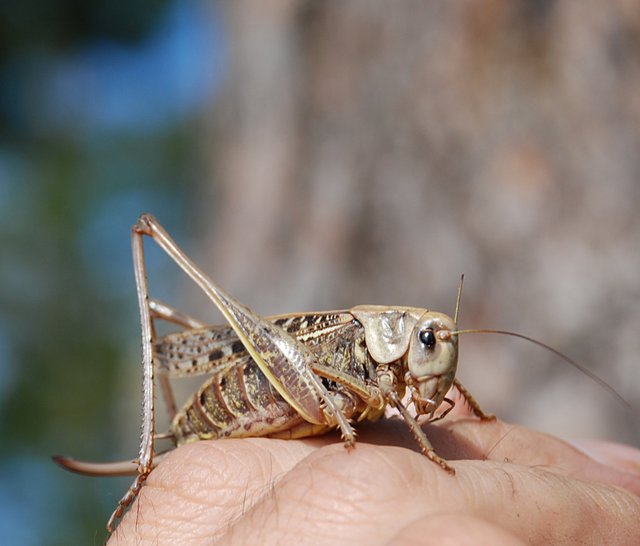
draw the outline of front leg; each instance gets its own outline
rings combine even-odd
[[[432,445],[424,432],[416,420],[402,403],[397,393],[396,388],[397,380],[393,372],[387,367],[380,367],[377,371],[377,380],[383,395],[390,405],[397,409],[409,427],[425,456],[451,474],[455,474],[455,470],[442,458],[436,454]]]
[[[492,414],[488,414],[483,411],[480,407],[478,403],[471,393],[462,385],[460,381],[456,378],[453,383],[456,388],[473,412],[473,413],[483,421],[496,421],[496,416]]]

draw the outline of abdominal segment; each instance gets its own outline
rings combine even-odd
[[[246,364],[235,366],[213,376],[200,387],[194,395],[176,415],[171,426],[177,445],[200,439],[233,438],[266,436],[292,427],[302,422],[302,418],[275,390],[253,360],[249,360]]]

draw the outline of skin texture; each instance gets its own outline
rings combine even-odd
[[[125,544],[367,544],[482,545],[551,544],[640,544],[640,451],[629,447],[591,442],[583,447],[591,456],[562,440],[502,422],[483,422],[467,416],[459,404],[454,417],[424,428],[439,454],[452,462],[457,474],[453,477],[415,451],[415,443],[400,419],[358,425],[359,443],[348,453],[334,434],[303,441],[251,439],[198,442],[175,450],[151,473],[138,499],[109,540],[108,545]]]

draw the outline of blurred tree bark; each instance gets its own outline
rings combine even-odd
[[[631,403],[640,404],[637,364],[640,321],[640,218],[637,213],[640,196],[640,3],[633,0],[612,1],[494,0],[467,2],[269,0],[265,2],[238,1],[221,4],[227,22],[229,61],[226,88],[203,124],[203,154],[209,167],[204,193],[196,208],[204,242],[197,259],[228,289],[256,310],[266,313],[349,306],[361,303],[410,304],[452,312],[460,272],[468,275],[462,310],[463,327],[508,327],[531,334],[561,348],[611,381]],[[501,416],[560,434],[601,436],[640,443],[634,415],[622,411],[601,391],[545,353],[509,341],[464,338],[459,374],[488,408]]]

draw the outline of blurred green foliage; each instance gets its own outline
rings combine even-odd
[[[115,49],[125,44],[134,55],[144,44],[145,37],[167,16],[168,7],[190,5],[186,2],[131,0],[127,2],[58,0],[45,2],[0,3],[0,371],[0,534],[6,544],[65,544],[103,540],[105,521],[129,480],[95,480],[66,474],[49,459],[56,452],[97,460],[132,457],[135,453],[121,450],[120,433],[138,427],[138,412],[127,416],[131,423],[122,423],[123,384],[130,378],[133,398],[139,392],[137,358],[137,313],[129,244],[129,230],[139,213],[149,209],[179,235],[195,173],[194,114],[169,117],[153,126],[136,127],[135,115],[127,124],[106,128],[69,115],[61,120],[38,115],[57,103],[30,108],[26,96],[48,97],[60,62],[100,40]],[[136,407],[137,399],[125,401],[125,408]]]
[[[103,0],[84,1],[80,0],[24,0],[20,2],[0,2],[0,62],[35,48],[63,51],[80,47],[84,42],[98,38],[104,38],[122,42],[135,42],[141,39],[156,22],[167,4],[167,0],[132,0],[127,2]]]

